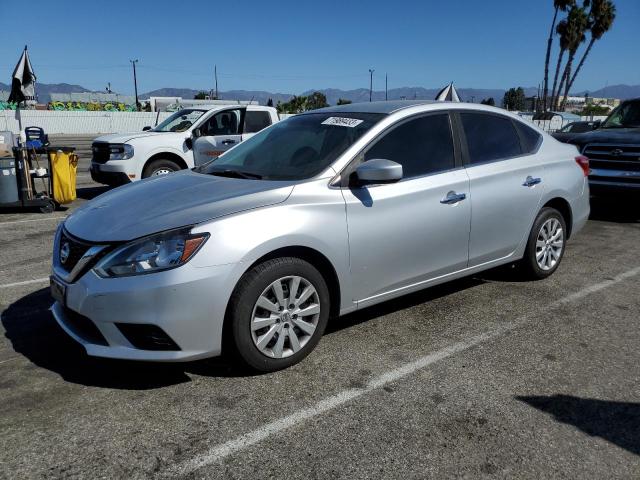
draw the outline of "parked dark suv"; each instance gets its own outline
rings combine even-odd
[[[596,193],[608,191],[627,192],[640,192],[640,98],[622,102],[595,131],[576,135],[565,142],[577,145],[581,153],[590,159],[590,169],[589,181],[591,191]]]

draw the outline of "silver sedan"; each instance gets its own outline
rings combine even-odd
[[[471,104],[415,101],[356,104],[318,110],[295,116],[263,131],[204,166],[120,187],[93,200],[69,216],[56,232],[51,283],[54,316],[61,327],[93,356],[158,361],[183,361],[227,353],[257,371],[273,371],[299,362],[317,345],[330,317],[335,317],[421,289],[504,264],[516,263],[523,275],[536,280],[552,275],[562,260],[567,240],[585,224],[589,213],[588,162],[574,147],[560,143],[535,127],[502,110]]]

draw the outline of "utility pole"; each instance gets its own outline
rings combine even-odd
[[[388,75],[389,74],[385,73],[385,101],[389,100],[388,99]]]
[[[215,85],[215,99],[218,99],[218,86],[217,69],[217,65],[214,65],[214,69]]]
[[[374,69],[369,69],[370,77],[370,91],[369,100],[371,103],[372,99],[372,79],[374,71]]]
[[[136,66],[137,61],[138,63],[138,58],[134,60],[129,60],[132,64],[133,68],[134,84],[135,95],[136,111],[139,111],[138,92],[137,87]]]

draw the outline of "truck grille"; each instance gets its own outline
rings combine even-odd
[[[110,145],[105,142],[94,142],[92,145],[92,160],[94,163],[98,163],[102,164],[106,163],[109,159],[110,155]]]
[[[589,158],[591,169],[607,169],[623,171],[631,171],[635,172],[640,171],[640,145],[594,144],[587,144],[582,153]]]

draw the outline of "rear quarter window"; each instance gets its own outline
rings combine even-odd
[[[518,121],[514,121],[520,137],[522,148],[522,154],[530,154],[535,153],[538,149],[542,140],[542,135],[534,129],[528,126],[523,123]]]

